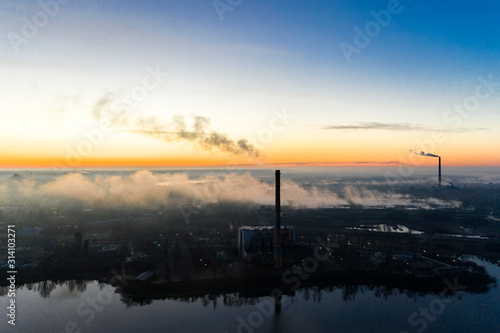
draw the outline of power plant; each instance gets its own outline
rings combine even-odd
[[[294,242],[296,241],[295,232],[295,227],[291,226],[281,226],[281,219],[280,189],[280,170],[275,170],[275,226],[252,226],[244,225],[238,228],[237,240],[237,244],[239,256],[249,262],[257,262],[263,264],[274,265],[274,267],[279,269],[283,267],[283,263],[290,264],[294,262]]]
[[[437,155],[430,153],[426,153],[422,151],[419,151],[411,149],[409,151],[414,154],[417,155],[431,157],[436,157],[439,159],[438,174],[438,187],[441,187],[441,157],[438,155]]]

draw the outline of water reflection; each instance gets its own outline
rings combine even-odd
[[[218,305],[218,299],[222,301],[222,305],[226,307],[238,307],[255,305],[272,295],[273,289],[244,290],[238,291],[213,293],[200,291],[187,296],[177,295],[170,290],[165,293],[160,287],[156,288],[149,286],[142,289],[136,289],[133,294],[130,289],[113,286],[103,281],[85,280],[78,280],[56,281],[47,280],[34,283],[29,283],[19,286],[18,289],[25,289],[39,294],[41,298],[50,298],[55,289],[65,287],[71,293],[85,293],[89,284],[96,283],[99,290],[109,287],[114,288],[115,292],[120,295],[120,300],[128,308],[138,306],[145,306],[150,305],[157,300],[169,300],[186,303],[199,303],[204,307],[212,306],[215,310]],[[381,285],[347,284],[323,284],[307,286],[293,290],[283,290],[284,295],[290,297],[292,303],[298,296],[307,302],[321,303],[324,295],[339,291],[343,302],[350,302],[355,301],[357,295],[371,292],[375,298],[381,298],[385,300],[392,296],[404,295],[414,299],[431,294],[440,294],[442,286],[416,287],[412,289]],[[484,294],[496,287],[496,283],[490,283],[486,285],[480,285],[466,291],[472,294]],[[0,297],[8,294],[8,286],[0,286]]]
[[[177,332],[238,332],[239,318],[243,318],[247,323],[250,315],[265,304],[272,305],[274,299],[270,297],[273,287],[265,288],[262,283],[256,288],[234,288],[230,285],[221,285],[217,291],[212,288],[205,289],[186,283],[171,289],[159,286],[152,288],[124,287],[108,278],[91,279],[50,280],[27,283],[18,288],[19,304],[23,306],[19,324],[20,331],[32,333],[44,331],[62,332],[67,321],[76,321],[83,332],[103,333],[116,331],[127,332],[166,330]],[[455,332],[467,332],[470,328],[466,314],[473,316],[484,315],[484,306],[474,306],[481,303],[488,307],[488,320],[495,318],[499,311],[494,305],[499,291],[493,283],[482,289],[468,289],[461,295],[440,295],[441,289],[423,286],[383,285],[360,280],[341,283],[317,282],[303,285],[296,290],[284,290],[281,312],[271,306],[261,326],[251,327],[254,332],[299,332],[307,328],[319,332],[330,332],[333,324],[336,331],[345,332],[363,331],[384,332],[416,331],[407,318],[421,307],[427,307],[435,299],[450,299],[445,313],[429,326],[428,332],[449,331],[453,326]],[[79,304],[86,303],[89,298],[96,298],[102,289],[113,291],[113,302],[105,306],[103,312],[96,312],[95,320],[87,323],[88,316],[80,316],[77,311]],[[479,330],[496,326],[491,323],[475,321],[473,325]],[[498,276],[499,267],[489,264],[490,275]],[[45,315],[66,311],[51,320],[43,320]],[[5,296],[7,290],[2,286],[0,293]],[[71,294],[71,299],[65,299],[61,296]]]

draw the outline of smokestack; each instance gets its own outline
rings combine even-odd
[[[439,167],[438,176],[439,186],[441,186],[441,157],[439,157]]]
[[[282,268],[282,264],[281,241],[281,218],[280,195],[280,170],[276,170],[275,173],[275,213],[276,217],[275,234],[275,245],[274,254],[275,264],[275,268]]]

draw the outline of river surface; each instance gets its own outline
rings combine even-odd
[[[154,300],[147,305],[129,304],[122,301],[123,296],[115,292],[117,288],[91,280],[84,289],[76,287],[71,291],[67,283],[59,285],[49,293],[44,293],[39,285],[33,285],[30,290],[25,286],[18,288],[16,298],[17,314],[15,327],[7,324],[6,309],[8,299],[6,295],[0,298],[0,304],[4,314],[0,326],[0,332],[21,332],[28,333],[51,332],[92,332],[96,333],[125,332],[318,332],[500,332],[500,290],[495,284],[486,294],[473,294],[461,290],[454,296],[443,299],[437,294],[422,294],[396,289],[388,291],[384,288],[369,286],[360,286],[348,288],[337,287],[319,292],[314,288],[296,290],[295,296],[283,296],[281,312],[276,315],[272,299],[267,296],[236,301],[237,295],[210,297],[182,300],[166,299]],[[473,261],[485,267],[490,274],[498,279],[500,275],[500,267],[471,256]]]

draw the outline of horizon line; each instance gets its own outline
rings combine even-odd
[[[435,167],[432,165],[413,165],[402,162],[392,161],[387,162],[365,161],[350,161],[348,162],[286,162],[252,163],[233,163],[208,165],[85,165],[72,167],[64,165],[42,166],[4,166],[0,165],[0,170],[23,170],[38,169],[73,170],[92,169],[99,168],[106,169],[147,168],[155,169],[168,168],[218,168],[237,169],[241,167],[254,168],[289,167],[402,167],[412,167],[416,168],[427,167]],[[468,168],[472,167],[483,168],[500,168],[500,165],[458,165],[452,164],[445,167],[461,167]]]

